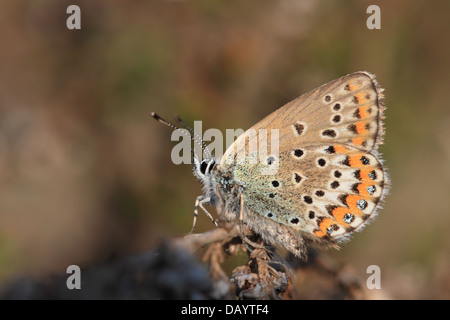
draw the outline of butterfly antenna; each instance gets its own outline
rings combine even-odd
[[[162,118],[154,112],[151,112],[151,116],[157,120],[159,122],[175,130],[178,129],[180,128],[176,126],[171,123],[170,123]]]
[[[210,154],[209,150],[203,141],[193,130],[193,129],[188,126],[177,116],[176,115],[176,120],[186,128],[192,135],[188,137],[190,137],[195,143],[201,145],[203,150],[206,151],[207,155],[211,158],[211,154]],[[177,126],[169,122],[162,118],[154,112],[151,112],[151,116],[157,120],[159,122],[175,130],[180,128]],[[193,150],[190,151],[195,158],[195,154]],[[189,135],[184,132],[185,135],[187,136]]]
[[[199,135],[190,127],[177,115],[175,115],[175,118],[178,123],[179,123],[188,130],[188,131],[192,133],[193,137],[195,137],[194,141],[198,144],[201,145],[203,151],[205,151],[209,159],[213,158],[208,148],[205,143]]]

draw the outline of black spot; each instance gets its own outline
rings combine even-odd
[[[338,111],[341,109],[341,104],[339,103],[337,103],[333,106],[333,110]]]
[[[330,205],[326,206],[326,207],[328,214],[332,215],[333,217],[333,213],[334,209],[336,209],[338,206],[333,205]]]
[[[311,197],[309,196],[304,196],[303,198],[304,202],[306,202],[308,204],[312,204],[313,201]]]
[[[273,180],[272,183],[273,186],[275,187],[279,187],[279,182],[277,180]]]
[[[355,96],[354,96],[352,100],[353,103],[358,104],[359,102],[358,98]]]
[[[343,174],[339,171],[337,169],[334,173],[334,175],[336,178],[340,178],[342,175]]]
[[[324,191],[320,190],[318,190],[315,192],[316,196],[320,197],[324,196],[325,192],[324,194]]]
[[[341,116],[340,115],[336,115],[334,116],[332,121],[336,123],[340,122],[341,120]]]
[[[350,86],[348,83],[344,88],[344,90],[349,91],[350,90]]]
[[[348,213],[345,214],[343,218],[343,221],[348,224],[352,223],[354,221],[355,217],[355,216],[348,212]]]
[[[359,107],[358,109],[356,109],[353,115],[358,119],[360,119],[361,118],[360,113]]]
[[[361,180],[360,170],[356,170],[354,173],[355,178],[359,180]],[[370,174],[369,175],[370,177]]]
[[[269,196],[270,198],[274,198],[275,196],[275,194],[274,193],[270,193]]]
[[[375,170],[372,170],[368,175],[370,179],[375,180],[377,179],[377,175]]]
[[[338,181],[333,181],[330,186],[331,186],[332,189],[335,189],[339,187],[340,185]]]
[[[368,100],[372,99],[371,98],[370,94],[368,94],[364,97]]]
[[[345,158],[346,159],[341,162],[343,165],[350,166],[350,159],[348,156]]]
[[[370,124],[368,123],[365,124],[365,129],[369,131],[370,129]]]
[[[367,201],[366,201],[362,199],[358,200],[356,204],[357,204],[357,207],[361,210],[362,210],[366,209],[368,205]]]
[[[354,124],[352,124],[350,125],[346,128],[354,134],[358,134],[356,127],[356,125]]]
[[[269,218],[273,217],[273,214],[272,213],[268,213],[267,215]]]
[[[295,149],[294,151],[294,155],[297,157],[301,157],[304,153],[303,150],[299,149]]]
[[[271,156],[271,158],[270,156],[267,160],[268,165],[272,165],[274,163],[275,159],[275,158]]]
[[[330,146],[324,150],[327,151],[325,152],[332,154],[336,153],[335,152],[335,150],[334,146]]]
[[[365,165],[369,164],[370,162],[368,158],[364,156],[363,155],[360,159],[361,163]]]
[[[326,95],[324,98],[324,99],[326,102],[330,102],[331,100],[331,96],[330,95]]]
[[[300,174],[294,173],[294,179],[296,183],[300,183],[300,182],[302,179],[303,178],[299,175]]]
[[[322,167],[326,165],[326,160],[322,158],[320,158],[317,162],[319,165],[320,166]]]
[[[336,133],[335,130],[329,129],[325,130],[322,133],[323,136],[328,136],[333,138],[336,137]]]
[[[309,215],[308,215],[310,219],[314,219],[315,215],[315,212],[313,211],[309,211]]]
[[[294,124],[294,127],[298,135],[301,135],[303,133],[304,129],[304,125],[300,123],[299,124],[298,122]]]
[[[292,218],[290,222],[294,224],[296,224],[300,221],[299,220],[298,218],[294,218],[293,220]]]
[[[347,202],[346,202],[348,195],[344,194],[345,195],[341,195],[337,198],[345,205],[348,206]]]
[[[336,224],[334,224],[332,225],[326,229],[328,235],[332,234],[330,233],[339,229],[339,225],[338,227]]]
[[[359,192],[358,188],[360,184],[361,183],[356,183],[352,185],[352,191],[357,194],[359,194]]]
[[[382,199],[379,197],[375,197],[371,200],[373,201],[375,206],[377,206],[378,202]]]

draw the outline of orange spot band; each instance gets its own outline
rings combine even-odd
[[[357,98],[359,104],[361,104],[365,103],[367,99],[364,97],[364,93],[359,93],[354,96]]]
[[[364,155],[361,153],[357,153],[359,154],[354,154],[349,156],[349,162],[350,166],[354,168],[363,167],[364,165],[361,161],[361,157]]]
[[[364,121],[360,121],[356,123],[355,124],[356,130],[359,135],[363,135],[367,133],[368,131],[366,127],[366,122]]]
[[[346,202],[348,206],[352,213],[355,213],[359,215],[361,214],[361,212],[357,205],[357,202],[360,200],[364,199],[362,196],[358,195],[348,195],[346,199]]]
[[[337,220],[340,225],[345,226],[346,224],[344,221],[344,217],[347,213],[351,213],[349,209],[350,208],[340,207],[336,207],[332,212],[333,217]]]
[[[319,226],[319,230],[317,230],[314,232],[316,236],[321,237],[328,235],[327,230],[331,225],[336,224],[336,222],[334,219],[330,218],[325,218],[320,222]]]
[[[344,147],[345,146],[340,145],[335,145],[334,148],[335,152],[339,154],[346,154],[350,152]]]
[[[369,174],[373,171],[373,167],[365,167],[360,170],[360,176],[362,181],[364,182],[368,182],[373,181],[369,176]]]
[[[357,188],[360,195],[366,197],[372,197],[367,190],[368,187],[372,185],[373,185],[373,181],[365,181],[360,184],[359,184]]]
[[[360,118],[362,119],[366,118],[370,116],[370,115],[369,111],[368,113],[369,107],[365,106],[366,107],[360,107],[358,110]]]
[[[359,138],[354,138],[352,141],[352,142],[355,146],[359,146],[364,142],[364,138],[362,137],[357,137]]]

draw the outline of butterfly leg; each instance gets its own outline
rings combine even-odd
[[[252,246],[255,250],[257,248],[259,249],[263,249],[265,248],[264,245],[261,245],[254,242],[249,239],[245,235],[243,231],[244,224],[243,220],[244,202],[243,194],[241,192],[240,197],[240,212],[239,216],[240,234],[242,241],[243,239],[244,244],[247,248],[248,250],[248,245]]]
[[[194,208],[194,214],[193,225],[191,230],[188,234],[192,234],[195,228],[197,220],[198,214],[198,208],[200,207],[203,211],[210,219],[214,224],[217,228],[218,226],[218,224],[217,223],[210,213],[205,209],[203,205],[208,202],[210,201],[210,197],[204,198],[204,196],[198,196],[196,199],[195,205]]]
[[[209,197],[200,201],[199,204],[200,207],[204,212],[210,219],[214,224],[217,228],[219,226],[218,224],[211,214],[205,208],[203,205],[205,203],[211,202]]]

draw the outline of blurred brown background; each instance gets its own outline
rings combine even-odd
[[[385,89],[387,109],[385,144],[381,148],[392,182],[392,190],[378,219],[339,251],[329,251],[324,253],[348,265],[364,279],[368,265],[380,265],[383,295],[390,298],[450,298],[450,107],[448,98],[450,83],[450,1],[371,1],[256,0],[248,1],[86,1],[35,0],[31,1],[2,1],[0,5],[0,284],[24,274],[40,276],[53,272],[64,273],[68,265],[90,266],[112,258],[152,249],[162,238],[185,235],[191,228],[194,200],[202,192],[188,165],[175,166],[171,161],[170,130],[154,121],[149,115],[152,110],[169,119],[177,113],[188,123],[203,119],[203,129],[247,128],[290,100],[324,83],[354,71],[367,70],[374,74]],[[375,3],[381,7],[381,30],[366,29],[367,7]],[[82,30],[68,30],[66,8],[71,4],[80,5]],[[201,214],[197,232],[212,229],[211,222]]]

